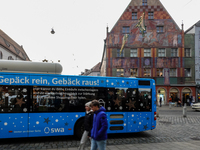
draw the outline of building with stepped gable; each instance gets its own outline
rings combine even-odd
[[[194,76],[192,71],[193,67],[187,65],[185,69],[188,55],[184,46],[184,38],[183,23],[181,29],[179,27],[162,4],[160,0],[132,0],[128,5],[111,30],[107,26],[107,36],[105,41],[102,59],[100,68],[101,72],[101,76],[113,76],[147,78],[152,78],[156,81],[157,99],[158,101],[162,96],[162,103],[167,105],[172,98],[172,102],[176,102],[178,98],[185,102],[190,98],[196,96],[195,87],[196,86]],[[190,53],[193,58],[195,53]],[[142,26],[146,29],[142,32]],[[142,18],[144,12],[144,17]]]

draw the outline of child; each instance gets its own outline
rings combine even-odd
[[[91,131],[93,122],[93,111],[91,109],[91,105],[90,107],[91,102],[87,102],[85,105],[86,113],[84,121],[84,127],[85,129],[80,142],[80,146],[79,146],[78,150],[84,150],[85,148],[85,144],[86,144],[88,140],[91,135]]]

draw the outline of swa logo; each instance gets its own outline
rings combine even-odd
[[[45,126],[44,131],[45,134],[54,133],[63,133],[64,132],[64,128],[53,128],[46,127]]]

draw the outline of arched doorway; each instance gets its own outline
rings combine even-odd
[[[189,105],[190,107],[190,105],[192,101],[192,96],[191,98],[192,92],[193,91],[189,88],[184,88],[182,91],[182,96],[183,94],[182,100],[183,104],[186,103],[188,107]]]
[[[179,90],[176,88],[171,88],[170,91],[170,98],[171,98],[173,103],[177,102],[175,101],[177,97],[178,99],[179,97]]]
[[[159,88],[157,91],[157,104],[160,105],[160,99],[161,97],[162,103],[161,104],[164,105],[165,105],[167,101],[165,100],[167,100],[166,95],[167,97],[166,89],[164,88]]]

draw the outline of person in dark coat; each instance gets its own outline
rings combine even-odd
[[[97,100],[93,100],[91,104],[91,109],[92,109],[94,113],[93,122],[93,127],[91,131],[91,139],[92,137],[91,146],[91,150],[97,150],[98,147],[98,150],[105,150],[106,148],[107,132],[108,126],[107,117],[105,113],[106,110],[105,109],[102,105],[100,108],[100,104]]]
[[[93,123],[93,111],[91,109],[91,102],[87,102],[85,105],[86,113],[84,121],[84,127],[85,129],[80,142],[80,147],[79,145],[78,150],[84,150],[85,148],[85,144],[86,144],[88,140],[91,135],[91,131]]]
[[[178,100],[177,107],[180,105],[181,108],[181,101],[178,97]]]
[[[162,97],[160,97],[160,108],[162,105]]]
[[[175,100],[175,107],[178,107],[178,97],[176,95]]]

